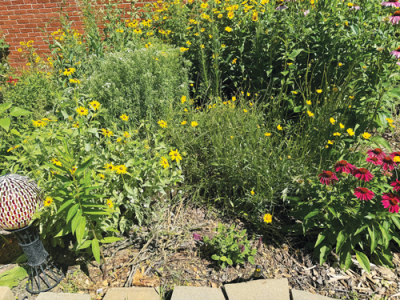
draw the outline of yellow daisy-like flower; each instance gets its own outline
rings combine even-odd
[[[277,128],[279,130],[283,130],[281,125],[278,125]]]
[[[309,100],[306,100],[307,105],[311,105],[313,103]]]
[[[325,148],[329,148],[329,145],[325,145]]]
[[[296,91],[292,91],[292,95],[293,94],[295,95],[299,93]]]
[[[232,140],[233,138],[233,136],[229,136],[231,137]]]
[[[180,48],[180,52],[184,52],[188,50],[189,50],[189,48],[181,47]]]
[[[52,159],[52,163],[58,166],[62,166],[62,163],[57,159]]]
[[[231,19],[234,17],[234,13],[235,12],[231,11],[229,12],[228,13],[228,18]]]
[[[232,60],[232,64],[236,64],[237,60],[237,58],[236,58]]]
[[[32,120],[34,126],[37,127],[45,127],[47,124],[47,122],[41,120],[37,120],[37,121]]]
[[[105,163],[107,164],[103,167],[105,168],[109,171],[114,171],[114,167],[112,163]]]
[[[271,133],[267,132],[264,134],[264,135],[268,137],[271,136]]]
[[[97,101],[93,101],[89,103],[93,110],[97,111],[100,107],[100,103]]]
[[[369,139],[371,136],[372,135],[367,132],[364,132],[362,135],[364,139]]]
[[[205,47],[203,43],[202,45],[201,43],[200,48],[204,49]]]
[[[249,112],[245,109],[242,110],[246,113]]]
[[[342,63],[338,63],[338,65],[340,68],[343,64]]]
[[[328,140],[328,144],[331,144],[332,145],[334,141]]]
[[[13,151],[14,150],[19,147],[21,146],[19,145],[15,145],[17,146],[14,146],[7,150],[7,152]]]
[[[332,116],[330,119],[331,124],[334,125],[336,121]]]
[[[218,17],[219,18],[223,18],[223,14],[219,14]]]
[[[73,128],[79,128],[79,122],[78,122],[74,124],[73,123]]]
[[[70,168],[70,171],[72,175],[76,172],[77,168],[75,165],[74,168],[73,166],[71,170]]]
[[[182,120],[181,125],[185,125],[187,122],[188,121],[183,121]]]
[[[116,142],[119,143],[122,141],[122,138],[117,138]]]
[[[122,114],[120,117],[120,119],[124,121],[128,121],[129,118],[130,117],[125,114]]]
[[[46,198],[44,202],[44,206],[50,206],[53,201],[54,200],[50,197],[46,197]]]
[[[127,138],[131,137],[130,136],[130,134],[129,133],[125,131],[124,133],[124,137]]]
[[[115,170],[117,174],[126,174],[127,172],[127,167],[124,165],[118,165],[120,166],[115,166],[114,168],[114,172]]]
[[[321,89],[317,89],[316,92],[320,94],[320,92],[321,94],[323,90]]]
[[[101,179],[105,179],[105,175],[100,173],[96,175]]]
[[[313,115],[315,114],[310,111],[307,111],[308,115],[311,117],[315,116]]]
[[[108,204],[109,208],[112,208],[114,206],[111,200],[109,199],[107,199],[107,206]]]
[[[122,29],[117,29],[116,32],[123,33],[125,31]]]
[[[353,130],[354,129],[348,128],[350,129],[347,129],[348,134],[351,136],[353,136],[355,134]]]
[[[202,6],[200,7],[204,9],[208,7],[208,3],[203,3],[199,6]]]
[[[232,31],[232,28],[228,26],[225,28],[225,31],[230,32]]]
[[[171,156],[171,160],[176,160],[176,161],[178,164],[181,159],[182,161],[182,158],[177,149],[175,151],[171,150],[169,154]]]
[[[341,129],[344,129],[345,127],[341,122],[339,125]]]
[[[101,130],[103,135],[107,137],[110,137],[114,135],[115,134],[111,131],[103,128]]]
[[[252,195],[256,194],[255,193],[252,189],[250,193],[252,194],[250,195]]]
[[[164,120],[160,120],[159,122],[158,120],[158,124],[159,124],[161,128],[167,128],[167,122],[163,121]]]
[[[267,223],[272,223],[272,215],[270,214],[265,214],[263,218],[264,222]]]
[[[397,127],[391,124],[388,125],[391,126],[393,128]]]
[[[88,115],[88,111],[87,109],[83,107],[80,107],[76,109],[76,110],[79,116],[80,115]]]
[[[62,73],[66,76],[68,76],[74,73],[75,73],[76,69],[74,68],[68,68]]]
[[[161,164],[164,168],[168,168],[169,166],[168,160],[164,157],[161,157]]]
[[[395,156],[393,159],[394,162],[400,162],[400,156]]]
[[[338,132],[337,132],[332,135],[334,136],[340,136],[342,134]]]
[[[187,101],[187,99],[185,95],[181,97],[181,102],[182,104]]]
[[[192,127],[194,127],[198,126],[198,123],[196,121],[192,121],[191,124]]]
[[[386,118],[387,122],[390,124],[392,124],[394,122],[393,119],[390,118]]]
[[[354,99],[354,96],[349,96],[350,99]]]

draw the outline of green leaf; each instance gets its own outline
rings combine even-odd
[[[13,129],[9,132],[12,134],[19,136],[21,136],[21,134],[15,129]]]
[[[18,107],[13,107],[10,111],[10,115],[15,117],[27,115],[31,114],[32,112],[26,110]]]
[[[320,211],[318,208],[317,210],[315,210],[309,213],[304,217],[304,221],[317,215],[321,212]]]
[[[341,230],[338,235],[337,238],[336,252],[337,254],[339,253],[341,248],[348,237],[347,232],[346,234],[345,230]]]
[[[325,239],[326,235],[326,231],[325,230],[319,234],[315,245],[314,247],[316,247]]]
[[[95,157],[93,157],[89,159],[84,163],[80,166],[78,168],[75,173],[77,175],[84,171],[92,162],[94,158]]]
[[[71,200],[66,201],[60,208],[57,212],[57,214],[58,214],[71,204],[74,200],[75,199],[71,199]]]
[[[297,49],[293,51],[292,52],[289,56],[289,59],[293,60],[305,49]]]
[[[227,262],[230,266],[231,265],[233,264],[232,260],[229,258],[228,257]]]
[[[106,237],[101,240],[99,241],[102,243],[112,243],[123,239],[124,238],[112,237]]]
[[[94,207],[105,208],[105,205],[103,204],[97,204],[90,202],[81,202],[82,206],[85,207]]]
[[[86,227],[86,218],[84,216],[80,216],[81,219],[77,227],[76,232],[76,236],[79,244],[81,244],[81,242],[84,236]]]
[[[364,253],[354,250],[356,253],[356,258],[359,263],[360,263],[361,267],[369,273],[370,273],[370,263],[368,258]]]
[[[375,233],[375,230],[373,226],[372,229],[369,227],[368,226],[368,231],[370,236],[371,242],[371,254],[373,253],[375,248],[376,248],[377,244]]]
[[[100,253],[99,242],[95,237],[92,241],[92,251],[95,258],[99,265],[101,263],[100,260]]]
[[[87,240],[79,247],[76,248],[79,249],[85,249],[91,246],[92,242],[92,240]]]
[[[327,255],[331,249],[329,246],[325,245],[321,247],[320,252],[320,265],[321,265],[326,261],[327,257]]]
[[[391,218],[393,222],[396,226],[399,230],[400,228],[400,223],[399,219],[396,215],[392,214],[391,217]]]
[[[253,266],[255,264],[255,260],[253,256],[249,256],[248,259],[248,260]]]
[[[227,257],[226,256],[222,256],[221,255],[220,260],[225,262],[226,260],[227,262]]]
[[[77,202],[76,204],[71,207],[68,212],[67,216],[66,223],[70,223],[69,222],[71,219],[76,213],[78,211],[79,205]]]
[[[12,103],[2,103],[4,104],[0,104],[0,113],[4,113],[3,112],[8,109],[12,106]]]
[[[351,257],[351,253],[348,251],[347,253],[346,251],[346,256],[343,264],[341,264],[341,268],[345,271],[351,267],[352,263]]]
[[[1,274],[0,275],[0,286],[7,286],[11,289],[18,285],[22,280],[28,276],[28,274],[24,268],[19,266],[17,266],[10,270],[6,271]]]
[[[382,235],[384,242],[384,247],[387,248],[388,248],[390,239],[389,234],[385,228],[383,228],[380,224],[379,226],[381,233],[382,231]]]
[[[215,254],[210,257],[214,260],[217,260],[217,262],[220,258],[220,256],[219,256]]]
[[[8,132],[10,126],[11,120],[10,122],[10,118],[2,118],[4,119],[0,119],[0,125],[2,128]]]
[[[62,230],[54,237],[59,237],[67,235],[69,233],[71,233],[71,228],[69,223],[68,225],[63,227]]]
[[[370,138],[371,141],[379,145],[380,146],[382,146],[389,150],[391,152],[393,152],[388,142],[381,136],[374,136]]]
[[[73,219],[71,223],[71,225],[72,233],[74,234],[76,229],[79,224],[80,220],[81,220],[82,210],[79,209],[77,213]]]
[[[358,229],[357,230],[354,234],[354,236],[358,235],[360,233],[366,228],[370,225],[365,225],[360,228]]]
[[[257,251],[257,249],[252,249],[250,254],[252,255],[256,255]]]
[[[85,209],[84,208],[83,213],[90,215],[110,215],[110,213],[102,211],[103,210],[93,210]]]

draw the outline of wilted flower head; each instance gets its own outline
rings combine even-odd
[[[349,8],[351,10],[360,10],[360,6],[354,5]]]
[[[335,174],[336,173],[334,173],[330,171],[323,171],[323,173],[319,174],[320,179],[320,183],[328,185],[332,184],[333,186],[334,182],[335,181],[339,181]]]
[[[288,8],[287,6],[282,3],[275,9],[278,10],[284,10]]]

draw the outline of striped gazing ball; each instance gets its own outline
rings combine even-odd
[[[43,202],[41,191],[35,182],[27,177],[15,174],[8,174],[0,177],[0,229],[11,230],[22,228],[29,225],[29,223],[36,211],[37,203],[42,206]]]

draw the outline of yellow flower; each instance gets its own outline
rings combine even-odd
[[[213,36],[211,35],[209,35],[210,40]]]
[[[246,113],[249,112],[245,109],[242,110]]]
[[[272,215],[270,214],[265,214],[263,218],[264,222],[267,223],[272,223]]]
[[[70,171],[72,175],[76,172],[77,168],[75,165],[74,168],[73,166],[71,170],[70,168]]]
[[[196,121],[192,121],[191,124],[192,127],[194,127],[198,126],[198,123]]]
[[[25,64],[28,66],[29,66],[32,64],[30,63]]]
[[[332,116],[330,119],[331,124],[334,125],[336,121]]]
[[[232,28],[228,26],[225,28],[225,31],[230,32],[232,31]]]
[[[338,65],[340,68],[343,64],[342,63],[338,63]]]
[[[364,132],[362,135],[364,139],[369,139],[371,136],[372,135],[367,132]]]
[[[219,14],[218,17],[219,18],[223,18],[223,14]]]
[[[310,105],[313,103],[309,100],[306,100],[306,102],[309,106]]]
[[[333,141],[329,140],[328,139],[328,144],[332,144],[331,145],[333,144]]]
[[[325,148],[329,148],[329,145],[325,145]]]
[[[228,18],[230,19],[234,18],[234,13],[235,12],[231,11],[229,12],[228,13]]]
[[[283,130],[281,125],[278,125],[277,128],[279,130]]]
[[[185,43],[189,46],[192,44],[190,43],[192,42],[188,41]]]
[[[159,124],[161,128],[167,128],[167,122],[163,121],[164,120],[160,120],[159,122],[158,120],[158,124]]]
[[[96,175],[101,179],[105,179],[105,175],[100,173]]]
[[[233,138],[233,136],[229,136],[231,137],[232,140]]]
[[[169,166],[168,160],[164,157],[161,157],[161,164],[164,168],[168,168]]]
[[[338,132],[337,132],[332,135],[334,136],[340,136],[342,134]]]
[[[123,33],[125,31],[122,29],[117,29],[116,32]]]
[[[314,114],[312,112],[308,111],[307,112],[310,117],[314,116]]]
[[[182,120],[181,125],[185,125],[187,122],[188,121],[183,121]]]
[[[227,45],[223,44],[222,43],[221,48],[225,48],[226,46]]]
[[[22,41],[21,40],[20,45],[24,45],[26,44]]]
[[[348,26],[348,22],[346,20],[344,24],[347,26]]]
[[[22,52],[22,49],[20,48],[18,48],[18,52]]]
[[[14,146],[7,150],[7,152],[13,151],[15,149],[21,146],[17,145],[15,146]]]
[[[390,124],[392,124],[394,122],[393,119],[390,118],[386,118],[387,122]]]
[[[236,97],[234,95],[232,98],[232,101],[236,101]]]
[[[125,174],[127,173],[127,169],[125,165],[118,165],[120,166],[115,166],[114,168],[114,172],[115,170],[117,174]]]
[[[107,164],[103,167],[105,168],[109,171],[114,171],[114,167],[112,163],[108,164],[110,163],[105,163]]]
[[[354,96],[349,96],[350,99],[354,99]]]
[[[400,162],[400,156],[395,156],[393,159],[394,162]]]
[[[348,108],[351,108],[353,106],[349,105]]]
[[[391,126],[393,128],[397,127],[391,124],[388,125]]]
[[[74,73],[76,70],[75,68],[68,68],[62,73],[66,76],[68,76]]]
[[[176,160],[176,161],[178,164],[181,159],[182,161],[182,158],[177,149],[175,151],[171,150],[169,154],[171,156],[171,160]]]
[[[317,89],[316,92],[320,94],[320,92],[321,94],[323,90],[321,89]]]
[[[200,48],[204,49],[205,47],[203,43],[202,45],[201,43]]]
[[[125,114],[122,114],[120,117],[120,119],[124,121],[128,121],[129,118],[130,117]]]
[[[353,5],[353,3],[348,3],[348,7],[352,7]]]
[[[111,208],[114,206],[111,200],[109,199],[107,199],[107,205]]]
[[[130,134],[126,131],[125,130],[124,135],[125,138],[129,138],[130,136]]]
[[[79,120],[77,123],[73,124],[73,128],[79,128]]]
[[[269,136],[271,136],[271,133],[267,132],[264,134],[264,135],[268,137]]]
[[[80,107],[76,109],[76,110],[79,116],[80,115],[88,115],[88,111],[87,109],[83,107]]]
[[[50,206],[53,201],[54,200],[50,197],[46,197],[46,198],[44,202],[44,206]]]
[[[37,120],[37,121],[32,120],[34,126],[37,127],[43,127],[47,125],[47,123],[41,120]]]
[[[95,111],[99,109],[100,105],[101,104],[97,101],[93,101],[89,103],[93,110],[95,110]]]
[[[118,143],[122,141],[122,138],[117,138],[116,142]]]
[[[252,194],[250,195],[252,195],[256,194],[255,193],[252,189],[250,193]]]
[[[292,91],[292,94],[297,95],[295,94],[299,94],[295,91]]]
[[[187,101],[186,96],[185,95],[181,97],[181,102],[182,104]]]
[[[52,163],[58,166],[62,166],[62,163],[57,159],[52,159]]]
[[[180,52],[184,52],[190,49],[188,48],[180,47]]]
[[[208,3],[203,3],[199,6],[202,6],[200,7],[204,9],[208,7]]]
[[[101,130],[103,135],[107,137],[110,137],[114,135],[112,131],[102,128]]]
[[[183,110],[186,112],[188,112],[188,109],[186,108]]]

